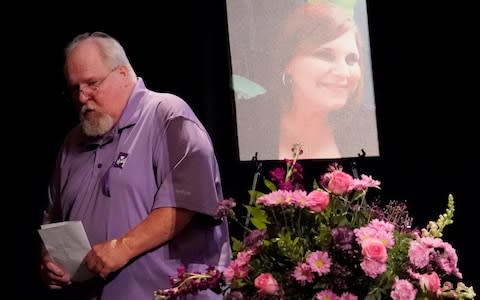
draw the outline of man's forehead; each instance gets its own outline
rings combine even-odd
[[[107,67],[98,52],[99,51],[92,51],[79,49],[81,51],[76,51],[77,49],[73,49],[75,50],[67,57],[66,66],[66,70],[69,80],[84,80],[101,75]]]

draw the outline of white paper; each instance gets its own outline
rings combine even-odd
[[[81,221],[68,221],[64,222],[60,222],[42,225],[38,231],[45,246],[50,255],[56,263],[63,267],[64,270],[69,273],[73,281],[83,281],[93,277],[95,274],[89,271],[83,263],[84,258],[91,248],[89,241]]]

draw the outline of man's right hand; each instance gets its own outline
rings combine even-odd
[[[71,284],[71,279],[70,275],[66,272],[57,264],[53,260],[48,254],[44,253],[42,257],[40,269],[42,279],[49,289],[61,289],[67,285]]]

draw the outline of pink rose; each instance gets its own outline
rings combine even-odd
[[[254,282],[255,286],[259,291],[261,293],[272,295],[276,293],[278,291],[279,287],[277,282],[273,276],[269,273],[263,273],[259,275],[259,276],[255,278]]]
[[[329,202],[329,195],[328,193],[324,191],[314,190],[307,195],[307,206],[310,210],[314,212],[318,212],[322,211],[328,206]]]
[[[385,263],[387,260],[387,253],[385,245],[379,240],[374,238],[369,238],[362,242],[362,253],[364,257],[378,262]]]
[[[333,194],[340,195],[344,194],[349,191],[354,181],[352,176],[344,172],[339,170],[335,170],[329,174],[330,179],[327,186],[328,190],[332,192]]]

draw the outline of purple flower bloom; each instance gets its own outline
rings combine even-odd
[[[354,234],[352,229],[348,227],[344,226],[338,226],[340,227],[336,227],[331,230],[331,234],[335,248],[345,251],[351,250],[352,248],[352,243],[354,240]]]
[[[266,235],[266,231],[264,230],[252,230],[244,239],[244,244],[247,249],[253,248],[255,249],[261,246],[261,244]]]
[[[272,177],[272,181],[275,183],[281,183],[284,181],[286,173],[285,169],[278,167],[270,171],[270,176]]]
[[[235,200],[233,198],[230,198],[222,200],[218,205],[217,210],[217,211],[214,217],[216,219],[220,219],[226,216],[228,216],[232,214],[234,214],[232,209],[236,206]]]

